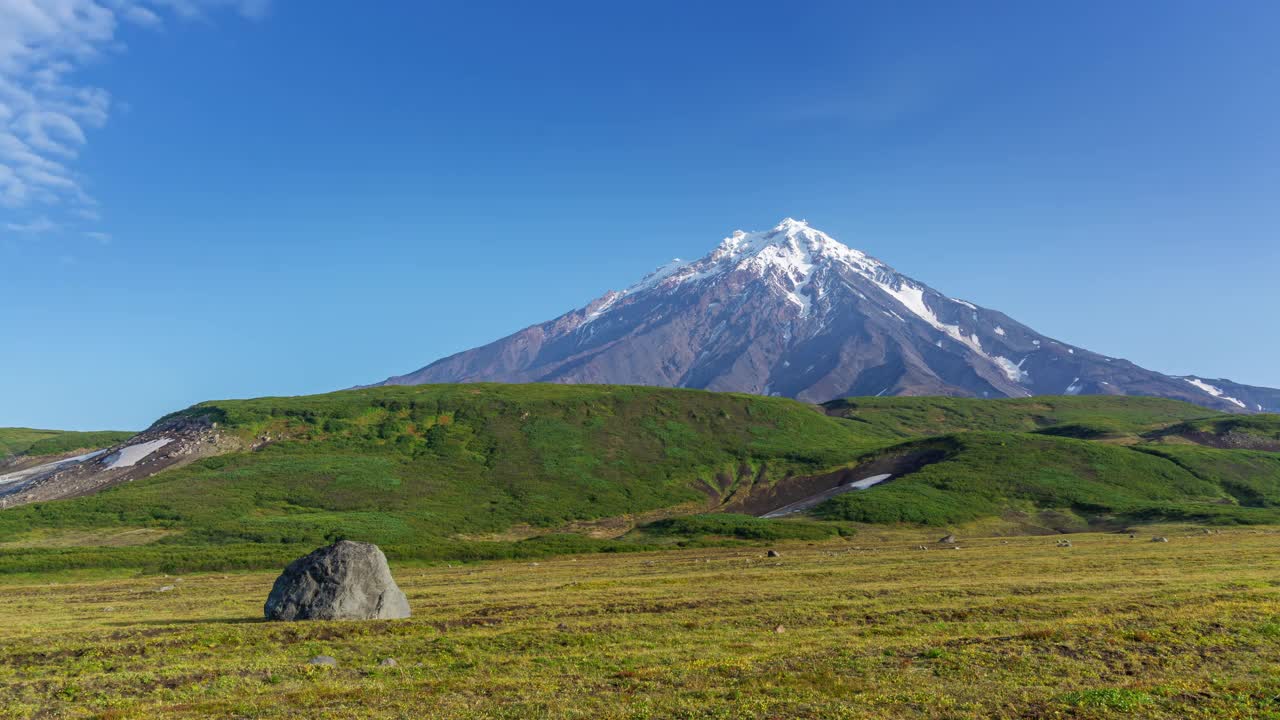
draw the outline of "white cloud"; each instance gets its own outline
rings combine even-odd
[[[153,29],[163,27],[165,14],[183,19],[207,19],[210,13],[228,9],[253,20],[266,15],[270,0],[0,0],[0,220],[14,219],[4,226],[13,232],[47,232],[61,227],[42,213],[64,212],[86,221],[98,218],[97,203],[85,189],[85,180],[73,167],[93,131],[106,123],[116,103],[107,89],[78,84],[73,77],[80,68],[126,48],[118,36],[122,23]]]
[[[38,150],[74,158],[78,148],[87,141],[83,130],[77,122],[67,115],[59,112],[38,110],[26,113],[23,117],[22,123],[29,143]]]
[[[28,222],[23,223],[13,222],[6,223],[5,228],[11,232],[27,234],[41,234],[50,232],[61,229],[59,225],[53,222],[48,218],[42,216]]]
[[[207,13],[211,11],[229,8],[236,11],[245,18],[256,20],[262,19],[269,12],[271,0],[151,0],[152,4],[164,8],[185,19],[202,19],[207,17]]]
[[[160,16],[148,8],[138,5],[134,5],[123,10],[121,14],[127,20],[133,23],[144,27],[153,28],[158,28],[163,25],[163,21]]]

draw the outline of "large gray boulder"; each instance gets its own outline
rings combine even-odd
[[[326,548],[321,548],[291,563],[276,581],[264,607],[267,620],[355,620],[407,618],[411,614],[406,597],[392,578],[385,556],[375,544],[342,540]]]

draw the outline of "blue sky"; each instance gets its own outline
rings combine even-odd
[[[314,3],[242,0],[0,0],[0,426],[142,428],[160,415],[204,399],[318,392],[379,380],[560,314],[632,281],[673,256],[699,257],[734,229],[766,229],[785,216],[797,216],[949,294],[1001,310],[1049,335],[1156,369],[1279,387],[1280,149],[1280,6],[1272,2],[982,3],[549,2]]]

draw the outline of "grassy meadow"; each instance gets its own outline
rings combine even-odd
[[[763,547],[706,548],[460,564],[392,563],[415,615],[405,621],[262,623],[262,606],[275,572],[202,573],[168,577],[100,570],[10,575],[0,578],[0,717],[9,718],[813,718],[1166,718],[1280,718],[1280,528],[1151,527],[1137,534],[1076,533],[1066,549],[1050,537],[960,537],[960,550],[941,549],[934,531],[869,525],[846,537],[777,543],[781,558],[767,558]],[[307,660],[322,653],[338,659],[337,668],[310,666]],[[1153,531],[1168,535],[1169,543],[1150,542]]]

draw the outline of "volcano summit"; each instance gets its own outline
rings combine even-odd
[[[788,218],[767,232],[734,232],[701,260],[669,262],[624,291],[607,293],[581,308],[491,343],[447,357],[409,374],[389,378],[380,385],[487,381],[625,384],[683,387],[787,396],[817,403],[843,396],[934,395],[989,398],[1089,394],[1157,396],[1188,401],[1217,410],[1243,412],[1280,411],[1280,391],[1217,380],[1169,376],[1050,338],[997,311],[947,296],[801,221]]]

